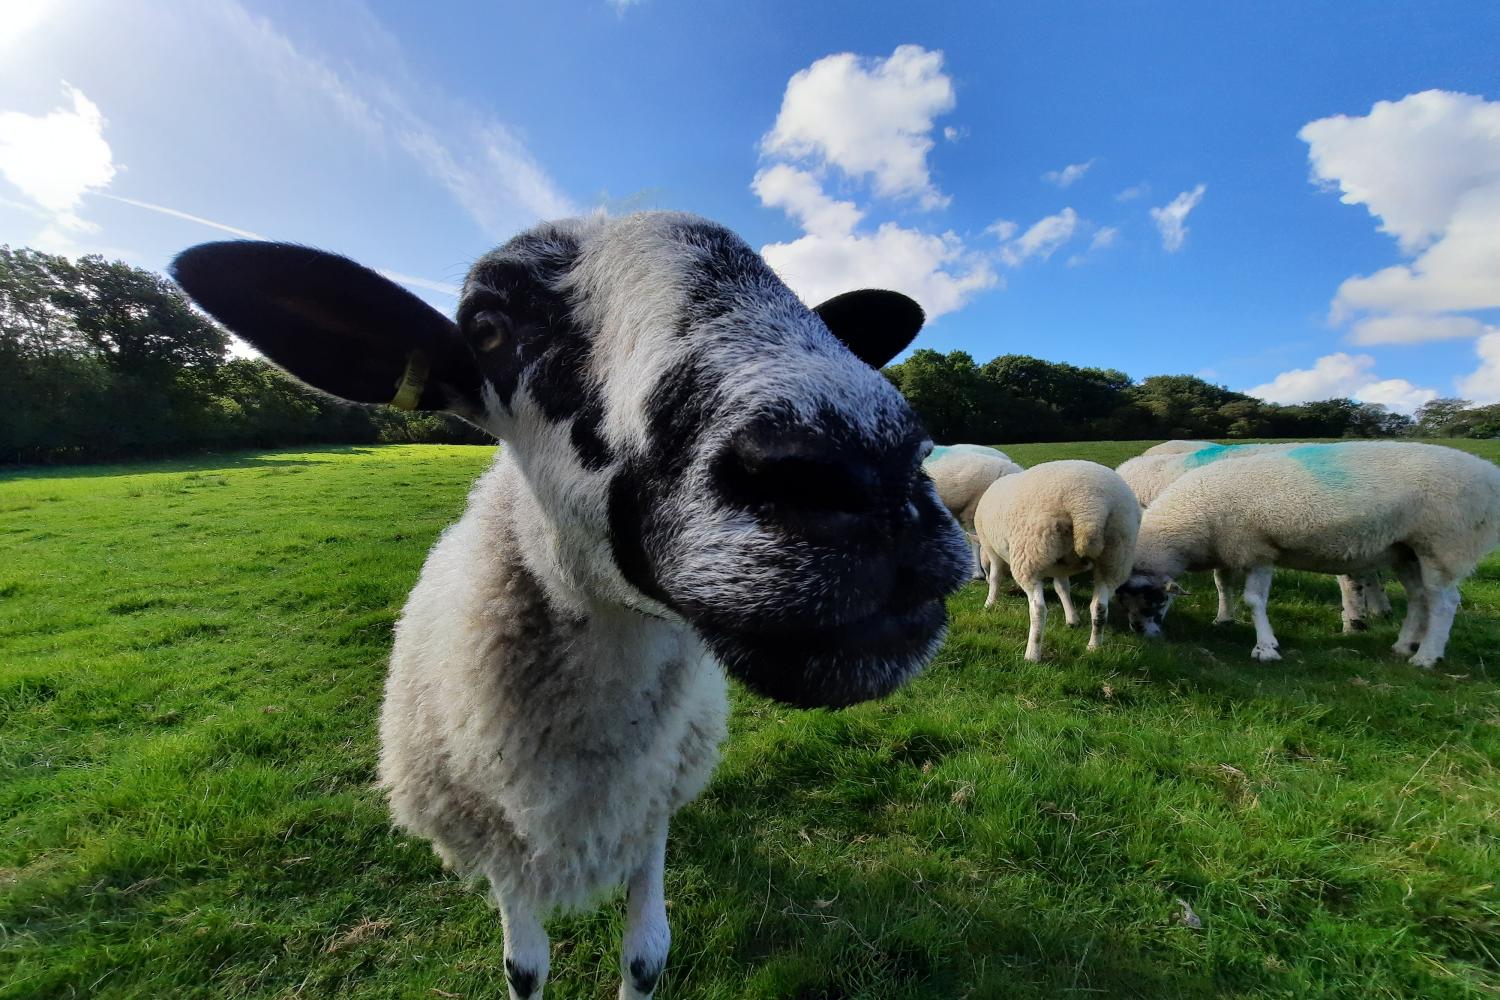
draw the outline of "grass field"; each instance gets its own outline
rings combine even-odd
[[[1333,579],[1283,573],[1271,597],[1285,661],[1252,664],[1249,624],[1213,628],[1213,585],[1202,578],[1172,613],[1165,645],[1114,632],[1097,655],[1052,615],[1047,664],[1024,663],[1025,604],[1017,597],[986,613],[977,584],[952,599],[953,635],[928,672],[888,701],[838,712],[788,710],[738,691],[724,761],[709,791],[673,825],[667,882],[676,945],[658,996],[673,998],[1114,997],[1498,997],[1500,987],[1500,556],[1467,583],[1447,662],[1424,674],[1390,656],[1393,622],[1352,638],[1341,635]],[[403,446],[237,455],[140,466],[14,472],[0,476],[0,997],[504,997],[499,923],[479,894],[445,875],[426,847],[393,834],[374,790],[375,722],[392,625],[428,547],[491,457],[489,448]],[[618,898],[588,915],[554,921],[551,997],[613,997],[622,917]],[[1007,446],[1021,463],[1081,456],[1116,464],[1142,443]]]

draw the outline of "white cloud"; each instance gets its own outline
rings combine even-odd
[[[993,223],[984,229],[984,233],[995,236],[999,241],[1004,242],[1010,240],[1018,230],[1018,224],[1012,220],[998,219]]]
[[[1084,252],[1072,255],[1067,261],[1068,267],[1075,267],[1081,265],[1092,255],[1109,248],[1117,242],[1119,234],[1119,228],[1106,226],[1096,230],[1090,240],[1089,246]]]
[[[110,147],[103,135],[105,121],[98,107],[77,89],[63,83],[72,109],[60,108],[37,117],[13,111],[0,113],[0,173],[27,199],[50,215],[53,229],[85,231],[93,228],[76,213],[86,193],[106,187],[117,173]]]
[[[763,257],[802,299],[814,304],[845,291],[862,287],[882,287],[902,292],[919,301],[930,319],[961,308],[974,294],[997,286],[1001,282],[986,259],[967,251],[959,237],[950,232],[936,236],[887,222],[872,233],[809,234],[789,243],[772,243],[762,248]]]
[[[1491,332],[1480,338],[1475,345],[1481,363],[1474,372],[1457,380],[1456,384],[1459,392],[1463,397],[1480,404],[1500,402],[1500,330],[1490,327]]]
[[[336,71],[330,61],[299,46],[267,20],[250,13],[237,3],[225,2],[219,9],[231,36],[244,46],[268,86],[291,108],[317,100],[378,149],[394,148],[406,153],[463,208],[490,237],[503,239],[538,220],[578,214],[579,207],[561,190],[509,126],[418,80],[406,67],[401,42],[368,13],[347,32],[363,41],[368,51],[358,65],[380,69],[362,69],[346,59]]]
[[[1118,202],[1128,202],[1144,196],[1150,192],[1150,188],[1149,184],[1143,182],[1123,190],[1116,194],[1115,199]]]
[[[943,130],[943,135],[946,140],[951,143],[957,142],[969,134],[969,130],[965,127],[946,126]]]
[[[1439,396],[1435,390],[1418,386],[1404,379],[1381,379],[1374,372],[1375,360],[1371,355],[1340,352],[1318,358],[1311,369],[1297,369],[1281,373],[1270,382],[1244,390],[1247,394],[1275,403],[1291,404],[1333,398],[1351,398],[1366,402],[1384,404],[1395,412],[1410,413],[1424,403]]]
[[[1045,172],[1041,179],[1062,188],[1066,188],[1082,178],[1094,163],[1095,159],[1091,159],[1086,162],[1068,165],[1059,170],[1053,170]]]
[[[762,154],[771,162],[757,172],[750,186],[763,205],[780,209],[802,229],[801,237],[761,247],[764,258],[802,299],[812,304],[857,287],[886,287],[916,298],[931,319],[960,308],[981,291],[1001,285],[990,256],[972,251],[951,231],[936,233],[887,221],[861,231],[876,206],[833,197],[824,183],[838,175],[847,189],[867,186],[876,199],[915,199],[926,209],[948,204],[932,183],[926,158],[933,145],[934,116],[954,107],[952,84],[942,72],[942,54],[911,45],[898,47],[888,59],[867,59],[846,53],[822,58],[790,77],[775,125],[761,141]],[[1013,236],[1016,226],[1003,220],[988,228],[1003,241]],[[949,128],[943,133],[950,142],[962,137],[963,130]]]
[[[1150,209],[1150,214],[1161,234],[1163,249],[1174,254],[1182,248],[1188,231],[1185,224],[1188,215],[1200,202],[1206,190],[1206,185],[1200,183],[1193,190],[1182,192],[1167,205]]]
[[[1425,314],[1428,320],[1420,326],[1412,319],[1391,319],[1391,328],[1400,327],[1406,342],[1482,334],[1483,325],[1457,317],[1441,318],[1436,314],[1500,307],[1500,103],[1466,94],[1431,89],[1393,101],[1378,101],[1365,116],[1338,115],[1310,122],[1297,133],[1308,144],[1312,180],[1340,192],[1343,203],[1364,206],[1410,261],[1343,281],[1329,311],[1334,322],[1344,322],[1362,313]],[[1369,324],[1375,321],[1357,323],[1354,338],[1368,337]]]
[[[6,0],[0,7],[0,51],[17,42],[33,27],[40,22],[55,4],[55,0]]]
[[[1120,230],[1116,227],[1103,227],[1096,231],[1090,242],[1089,251],[1092,252],[1105,249],[1116,244]]]
[[[762,140],[762,151],[767,155],[837,167],[853,180],[870,179],[878,196],[915,198],[924,209],[942,208],[950,201],[932,182],[926,157],[933,146],[934,118],[956,105],[952,82],[942,69],[943,54],[914,45],[901,45],[886,59],[863,58],[849,52],[826,56],[793,75],[786,88],[781,108],[772,130]]]
[[[1019,237],[1008,243],[1001,251],[1003,260],[1010,266],[1016,266],[1033,256],[1047,259],[1060,247],[1072,239],[1079,226],[1079,217],[1071,207],[1065,207],[1061,212],[1041,219],[1030,227]]]
[[[782,209],[808,233],[833,236],[850,233],[865,214],[852,202],[835,200],[827,195],[816,177],[804,170],[787,164],[777,164],[757,172],[751,187],[764,205]]]
[[[1417,314],[1399,314],[1368,317],[1357,322],[1351,330],[1349,338],[1353,343],[1365,345],[1382,344],[1411,344],[1450,339],[1475,338],[1500,331],[1495,327],[1468,316]]]

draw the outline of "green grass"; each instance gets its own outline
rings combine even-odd
[[[1194,579],[1161,645],[1113,632],[1099,655],[1052,615],[1047,664],[1024,663],[1025,609],[1017,597],[986,613],[978,585],[954,597],[952,639],[924,675],[888,701],[839,712],[789,710],[738,692],[725,760],[709,790],[674,823],[667,876],[675,943],[661,998],[1108,997],[1496,997],[1500,990],[1500,560],[1492,556],[1468,584],[1447,662],[1420,673],[1387,653],[1396,625],[1340,636],[1333,579],[1282,573],[1272,604],[1286,661],[1254,665],[1248,624],[1214,628],[1212,583]],[[406,446],[230,456],[145,466],[25,471],[0,476],[0,997],[503,997],[499,922],[478,893],[443,874],[426,847],[391,833],[374,780],[376,710],[393,621],[431,541],[457,514],[490,449]],[[613,996],[622,917],[618,898],[588,915],[554,921],[552,998]],[[1019,462],[1082,456],[1115,464],[1149,442],[1006,447]],[[1186,902],[1202,927],[1182,922]]]

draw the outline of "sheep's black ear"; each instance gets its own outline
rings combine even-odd
[[[447,410],[471,417],[481,413],[480,376],[472,354],[453,321],[389,279],[346,258],[302,246],[256,241],[229,241],[196,245],[177,256],[170,270],[178,284],[211,315],[300,380],[333,395],[355,402],[392,404],[405,409]]]
[[[917,303],[901,293],[886,290],[866,289],[844,293],[826,301],[812,310],[824,321],[833,334],[857,356],[873,367],[879,369],[888,363],[915,338],[924,322],[924,312]]]

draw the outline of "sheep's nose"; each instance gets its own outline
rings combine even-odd
[[[723,485],[732,500],[770,515],[807,534],[822,535],[876,521],[898,528],[916,520],[918,514],[912,500],[920,453],[915,444],[887,451],[846,445],[813,429],[793,429],[770,425],[749,427],[733,437],[721,465]]]

